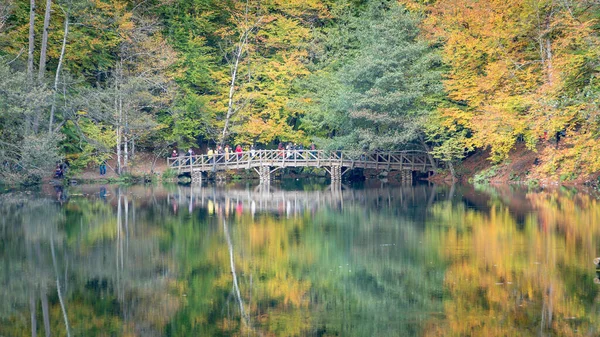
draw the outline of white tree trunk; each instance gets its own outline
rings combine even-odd
[[[46,59],[48,39],[48,29],[50,21],[51,13],[52,0],[46,0],[46,6],[44,20],[43,32],[42,39],[42,43],[40,49],[40,56],[38,74],[38,82],[42,82],[45,74],[46,66]]]
[[[128,161],[129,157],[128,146],[128,138],[126,134],[124,136],[124,147],[123,164],[123,168],[124,172],[127,172],[128,170]]]
[[[115,73],[115,82],[114,93],[115,97],[116,131],[116,157],[117,155],[116,170],[117,174],[120,175],[122,166],[121,163],[121,150],[122,136],[121,132],[122,110],[122,100],[120,96],[119,89],[118,80],[119,82],[120,71],[119,66]]]
[[[232,117],[237,111],[234,107],[235,86],[240,62],[243,56],[248,41],[249,35],[259,24],[263,18],[259,18],[253,26],[248,25],[249,17],[249,3],[247,0],[244,20],[246,22],[244,31],[243,31],[237,44],[237,50],[236,50],[234,63],[232,69],[232,78],[230,84],[228,100],[228,108],[222,133],[221,138],[219,143],[223,146],[228,132],[228,128]]]
[[[35,0],[30,0],[30,9],[29,32],[29,39],[28,52],[27,73],[30,84],[32,84],[33,78],[33,74],[34,52],[35,30],[34,23],[35,25]]]
[[[55,76],[54,85],[53,98],[50,115],[48,133],[52,133],[52,129],[56,104],[56,97],[58,89],[58,83],[64,57],[69,27],[69,20],[67,12],[63,10],[65,16],[64,23],[64,34],[62,44],[61,52]]]
[[[451,173],[452,181],[454,184],[456,181],[456,174],[452,161],[448,161],[447,163]]]
[[[228,100],[228,108],[220,142],[223,147],[227,134],[230,120],[234,113],[234,104],[233,100],[235,92],[235,86],[239,64],[245,45],[247,41],[247,37],[246,32],[244,34],[246,37],[240,40],[240,41],[236,55],[234,66],[232,70],[232,78],[230,84]]]

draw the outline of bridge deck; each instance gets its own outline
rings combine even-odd
[[[222,154],[185,156],[173,158],[168,158],[168,166],[180,173],[259,168],[264,167],[282,168],[289,167],[339,167],[351,169],[356,168],[384,170],[405,170],[427,172],[436,169],[425,152],[416,151],[394,152],[378,152],[360,153],[344,151],[302,150],[289,151],[285,150],[258,150],[253,152],[249,151],[238,153]]]

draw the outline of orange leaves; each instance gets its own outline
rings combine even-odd
[[[478,146],[491,148],[492,161],[504,160],[518,139],[525,139],[529,147],[534,148],[540,135],[576,128],[577,123],[590,123],[581,117],[589,114],[590,107],[578,102],[581,91],[597,71],[592,67],[600,57],[600,40],[597,33],[596,21],[588,8],[577,2],[559,2],[552,0],[455,0],[426,2],[415,0],[403,0],[419,10],[428,13],[424,26],[430,37],[445,42],[442,53],[445,62],[449,67],[444,84],[449,97],[456,101],[467,104],[465,111],[471,111],[470,117],[456,111],[440,110],[444,118],[457,118],[457,124],[468,125]],[[580,147],[575,141],[574,148]]]

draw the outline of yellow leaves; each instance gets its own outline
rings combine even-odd
[[[131,12],[127,12],[117,19],[117,25],[118,29],[125,32],[133,30],[135,26],[132,20],[132,18],[133,14]]]
[[[473,114],[467,110],[459,109],[455,107],[448,108],[440,108],[438,111],[443,118],[441,125],[449,129],[449,131],[453,132],[457,131],[457,125],[469,128],[471,127],[471,121],[473,117]]]

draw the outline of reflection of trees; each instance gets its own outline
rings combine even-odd
[[[591,271],[591,259],[597,253],[593,243],[600,237],[600,209],[597,201],[587,196],[580,195],[576,198],[556,192],[531,192],[518,195],[512,199],[523,200],[520,204],[499,202],[508,198],[505,190],[494,191],[488,212],[465,208],[462,202],[444,202],[435,204],[431,210],[432,217],[428,225],[428,236],[441,237],[440,251],[450,262],[445,279],[445,285],[448,296],[444,303],[445,320],[439,321],[427,331],[427,335],[452,336],[474,335],[479,336],[503,336],[546,335],[567,336],[584,334],[597,335],[600,330],[600,324],[593,305],[597,292]],[[529,209],[530,213],[524,213],[522,209]]]
[[[600,205],[592,197],[554,192],[524,193],[500,190],[486,196],[458,187],[456,192],[462,199],[448,197],[447,189],[426,187],[370,190],[318,191],[273,194],[292,205],[293,212],[270,207],[249,212],[243,200],[259,202],[262,196],[239,190],[229,193],[209,189],[205,195],[177,185],[168,189],[136,187],[110,190],[104,200],[91,190],[71,191],[71,200],[64,203],[17,193],[0,196],[0,256],[3,265],[0,275],[0,335],[15,336],[32,335],[32,327],[43,336],[47,325],[54,335],[70,335],[189,336],[284,336],[321,335],[382,336],[411,335],[557,335],[598,334],[597,292],[591,263],[600,234]],[[82,193],[91,194],[87,197],[72,197]]]
[[[308,241],[317,243],[312,249],[319,257],[320,264],[315,267],[313,277],[316,283],[311,294],[320,318],[314,325],[333,335],[374,336],[400,336],[419,335],[428,318],[441,310],[441,301],[444,267],[436,253],[431,247],[436,244],[436,240],[425,237],[421,229],[413,220],[419,212],[413,209],[410,217],[402,215],[395,207],[380,209],[355,206],[346,208],[342,214],[334,212],[321,212],[315,218],[315,225],[319,230],[310,234]],[[421,203],[426,204],[427,199],[424,194]],[[318,240],[323,235],[326,240]]]
[[[416,206],[428,200],[431,189],[384,191],[355,191],[355,195],[346,195],[343,209],[325,197],[321,208],[315,210],[308,207],[293,217],[282,216],[277,212],[264,211],[256,215],[234,212],[241,193],[198,196],[193,198],[199,203],[206,199],[206,206],[196,215],[188,217],[186,212],[179,212],[175,220],[167,224],[173,229],[174,243],[182,269],[183,292],[187,295],[187,305],[177,314],[168,331],[178,336],[197,335],[254,335],[259,334],[289,336],[331,334],[358,336],[412,334],[419,332],[424,321],[434,312],[441,310],[441,290],[443,273],[437,255],[427,254],[430,243],[423,236],[423,229],[407,218],[424,216],[424,209],[417,211]],[[193,199],[188,195],[180,199],[185,201]],[[225,227],[219,219],[227,219]]]
[[[1,251],[5,271],[2,278],[2,301],[0,313],[0,335],[14,336],[35,335],[43,330],[46,335],[50,332],[61,335],[93,335],[101,331],[110,334],[125,334],[149,336],[159,334],[170,315],[177,307],[177,300],[169,298],[166,288],[173,275],[169,275],[170,262],[160,250],[156,236],[146,234],[159,232],[153,222],[147,220],[152,216],[145,211],[129,212],[134,201],[128,200],[127,194],[116,190],[111,201],[116,206],[84,198],[72,199],[62,207],[51,200],[16,194],[4,195],[0,207],[2,229],[0,233],[0,242],[6,243]]]

